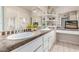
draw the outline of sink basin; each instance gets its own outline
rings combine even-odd
[[[21,33],[13,34],[8,36],[7,39],[12,40],[13,40],[26,39],[30,38],[34,35],[33,34],[32,32],[23,32],[25,33]]]

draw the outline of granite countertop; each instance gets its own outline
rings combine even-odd
[[[34,33],[34,36],[33,37],[28,39],[29,40],[24,39],[16,40],[10,40],[6,39],[6,37],[5,36],[1,36],[0,39],[0,52],[7,52],[12,51],[12,50],[17,48],[33,40],[36,38],[41,36],[51,31],[52,30],[46,31],[41,31],[40,30],[32,32]]]

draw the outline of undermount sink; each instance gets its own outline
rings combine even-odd
[[[33,36],[33,32],[23,32],[25,33],[21,33],[13,34],[8,36],[7,39],[12,40],[13,40],[26,39],[31,38]]]

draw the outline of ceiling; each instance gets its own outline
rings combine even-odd
[[[79,10],[79,6],[61,6],[57,7],[55,11],[58,13],[67,13],[73,11]]]
[[[26,9],[32,12],[35,10],[41,11],[44,12],[44,10],[48,7],[42,6],[43,7],[39,6],[22,6],[22,8]]]
[[[51,10],[49,10],[50,11],[53,11],[51,12],[55,11],[57,13],[62,13],[60,14],[65,13],[72,11],[79,10],[79,6],[29,6],[22,6],[22,8],[26,9],[32,12],[35,10],[42,11],[44,14],[47,10],[48,11],[48,8],[49,7],[50,7]]]

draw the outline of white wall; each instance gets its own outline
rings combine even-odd
[[[4,28],[7,32],[7,30],[12,30],[17,29],[15,30],[20,29],[18,30],[25,28],[26,28],[26,26],[30,21],[30,12],[20,7],[16,7],[12,6],[13,7],[7,6],[5,7],[4,8],[4,21],[5,19],[4,23],[5,21]],[[25,24],[23,23],[22,22],[24,18],[25,20]]]
[[[41,17],[43,13],[42,11],[38,10],[36,12],[32,12],[32,22],[38,22],[39,25],[41,25]]]
[[[69,13],[68,16],[69,14],[70,18],[69,20],[79,20],[79,6],[60,6],[55,9],[55,10],[57,14],[64,14]],[[71,11],[77,11],[77,13],[75,14],[76,13]],[[60,16],[61,15],[59,15],[59,16]],[[59,19],[58,18],[58,20],[59,20]],[[60,21],[61,23],[61,20]],[[59,23],[59,22],[58,21],[58,23]],[[78,23],[78,25],[79,25],[79,24]],[[59,25],[58,24],[58,26],[59,26]]]
[[[36,12],[33,12],[33,11],[32,9],[33,14],[32,12],[32,21],[34,22],[38,22],[39,26],[42,26],[42,15],[43,17],[46,13],[47,15],[47,6],[38,6],[37,8],[36,6],[36,10],[35,8]]]
[[[3,17],[3,7],[0,6],[0,30],[2,33],[3,29],[3,20],[4,22]]]

